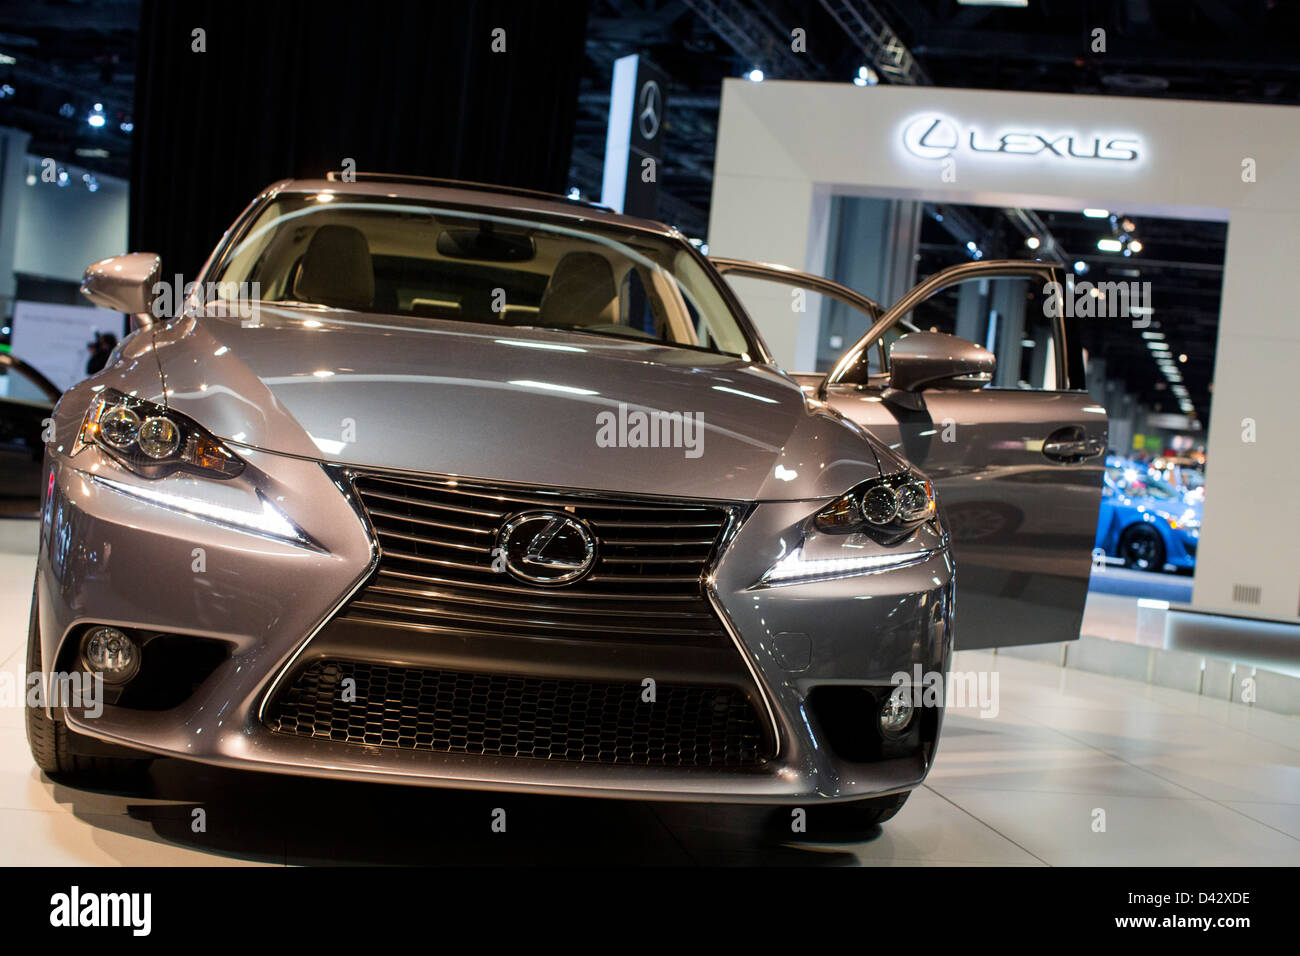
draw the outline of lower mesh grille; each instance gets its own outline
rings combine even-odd
[[[686,767],[738,767],[760,763],[764,741],[758,715],[744,694],[736,688],[658,684],[655,702],[643,702],[641,684],[499,675],[343,661],[317,661],[301,672],[272,706],[266,721],[274,732],[369,746],[466,754],[636,765]],[[355,690],[354,700],[343,700],[348,686]]]

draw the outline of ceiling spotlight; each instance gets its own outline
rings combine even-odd
[[[1111,252],[1120,252],[1122,248],[1122,244],[1119,240],[1112,238],[1103,238],[1098,240],[1097,247],[1100,251]]]
[[[568,198],[571,200],[581,200],[581,193],[578,187],[574,186],[569,189]]]
[[[1120,223],[1121,227],[1125,232],[1132,233],[1135,229],[1135,224],[1130,218],[1125,218]]]
[[[1188,355],[1185,353],[1180,353],[1177,360],[1181,363],[1186,363],[1188,360]]]
[[[1089,267],[1085,261],[1081,260],[1076,260],[1073,265],[1073,269],[1075,273],[1080,275],[1087,274]]]
[[[59,109],[59,114],[66,118],[70,118],[75,115],[75,109],[71,103],[64,102]]]
[[[1084,216],[1090,218],[1109,218],[1110,213],[1107,209],[1093,208],[1086,208],[1082,211]]]
[[[1133,253],[1139,253],[1142,251],[1143,245],[1140,240],[1133,239],[1128,243],[1126,251],[1130,251]]]
[[[90,126],[97,128],[104,127],[106,120],[103,111],[102,103],[96,103],[93,110],[87,115],[87,121]]]
[[[1036,236],[1031,236],[1026,238],[1025,243],[1028,248],[1032,250],[1035,250],[1039,248],[1041,243],[1040,239]]]
[[[125,121],[120,124],[120,129],[122,132],[129,133],[133,131],[134,127],[133,122]]]
[[[879,80],[878,74],[869,66],[864,65],[859,68],[857,75],[853,79],[853,83],[858,86],[873,86],[878,84]]]
[[[751,82],[760,83],[765,79],[765,73],[760,69],[755,66],[746,76]]]

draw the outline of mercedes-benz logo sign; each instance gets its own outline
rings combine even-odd
[[[642,85],[638,98],[639,112],[638,117],[639,129],[643,138],[647,140],[654,139],[660,128],[660,117],[662,106],[662,94],[658,82],[651,80]]]
[[[561,585],[577,580],[589,571],[596,561],[596,539],[592,532],[582,520],[564,512],[550,511],[532,511],[517,514],[508,519],[499,531],[497,543],[506,568],[517,579],[530,583],[544,585]]]
[[[940,159],[951,155],[958,146],[959,134],[954,124],[947,120],[933,115],[926,115],[915,119],[906,126],[903,132],[903,143],[905,148],[914,155],[924,159]]]

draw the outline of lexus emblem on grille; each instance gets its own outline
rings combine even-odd
[[[596,561],[596,539],[585,523],[572,515],[553,511],[535,511],[516,514],[501,527],[497,542],[507,570],[518,579],[534,584],[557,585],[574,581],[586,574]]]

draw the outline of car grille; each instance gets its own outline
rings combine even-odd
[[[266,720],[274,732],[367,746],[450,753],[619,764],[684,767],[741,767],[759,764],[764,741],[758,716],[745,694],[736,688],[658,684],[654,702],[644,702],[641,684],[514,676],[331,660],[306,666],[277,698]]]
[[[553,492],[439,479],[367,473],[353,475],[353,485],[378,537],[380,556],[376,573],[342,612],[345,619],[465,636],[509,636],[585,640],[642,640],[681,644],[726,642],[727,635],[704,594],[703,579],[731,512],[724,506],[607,498],[590,494]],[[588,575],[564,587],[532,585],[491,569],[498,531],[510,515],[538,509],[564,510],[587,522],[597,538],[597,562]]]

